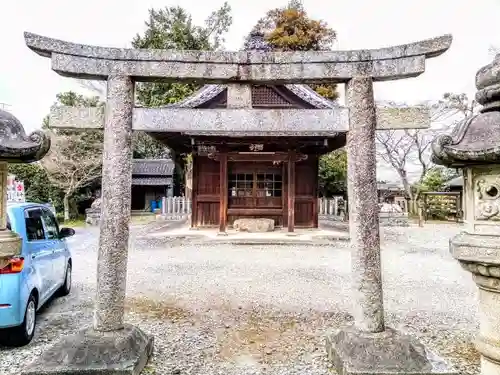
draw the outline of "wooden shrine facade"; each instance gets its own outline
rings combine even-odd
[[[193,204],[192,227],[218,226],[222,232],[238,218],[269,218],[274,220],[276,226],[287,226],[290,232],[295,227],[317,227],[318,156],[299,153],[292,150],[284,152],[254,153],[245,153],[230,151],[217,152],[207,155],[194,155],[193,160]]]

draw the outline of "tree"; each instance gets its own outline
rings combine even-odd
[[[64,219],[68,221],[71,217],[71,204],[75,204],[72,200],[81,190],[101,179],[103,133],[99,130],[81,132],[69,130],[50,129],[50,124],[47,117],[44,121],[44,127],[49,128],[49,132],[52,142],[51,149],[45,158],[40,161],[47,174],[49,181],[63,192]],[[65,105],[77,107],[93,107],[102,105],[97,97],[87,97],[71,92],[66,92],[57,95],[57,101],[54,105]]]
[[[420,191],[432,192],[436,192],[443,191],[446,183],[452,179],[460,175],[455,170],[440,166],[433,166],[428,172],[421,181],[420,186]]]
[[[24,182],[26,200],[30,202],[46,203],[52,201],[56,209],[60,209],[62,204],[61,191],[51,183],[45,170],[39,163],[32,163],[30,164],[9,164],[9,173],[15,175],[17,179]]]
[[[252,30],[255,32],[260,32],[264,34],[266,40],[273,49],[279,51],[312,51],[331,50],[333,44],[336,39],[336,32],[331,28],[323,20],[315,20],[309,17],[301,2],[297,0],[292,0],[284,7],[269,10],[264,17],[259,20]],[[337,85],[333,84],[327,85],[310,85],[319,94],[331,100],[335,100],[338,98]]]
[[[347,156],[344,149],[340,149],[321,157],[319,163],[319,187],[321,195],[326,197],[330,197],[334,195],[344,195],[347,190]]]
[[[224,36],[232,23],[231,8],[226,1],[222,7],[212,12],[205,21],[204,26],[195,25],[190,14],[184,8],[177,6],[168,7],[159,10],[149,9],[149,18],[146,24],[147,28],[143,35],[137,34],[132,42],[134,48],[176,49],[181,50],[216,50],[221,48],[224,41]],[[138,84],[136,88],[138,104],[147,107],[157,107],[175,103],[187,97],[201,87],[197,84],[148,82]],[[143,132],[134,132],[134,157],[138,158],[157,157],[165,157],[169,155],[169,150],[162,144]]]
[[[476,109],[476,103],[469,100],[466,94],[459,94],[445,93],[442,100],[436,103],[427,103],[431,113],[431,129],[377,131],[376,136],[378,144],[378,157],[397,172],[404,189],[410,199],[412,212],[416,213],[416,205],[422,191],[422,183],[432,166],[429,155],[430,145],[437,134],[449,129],[450,125],[469,117],[473,115]],[[419,170],[415,186],[410,180],[409,169],[412,166]]]

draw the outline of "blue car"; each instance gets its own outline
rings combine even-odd
[[[36,312],[52,297],[56,295],[69,295],[71,288],[72,259],[65,238],[74,235],[74,230],[70,228],[59,228],[57,221],[53,213],[46,205],[29,203],[17,203],[7,205],[7,227],[16,233],[22,238],[22,252],[20,256],[9,259],[7,266],[0,269],[0,343],[11,346],[23,346],[29,343],[34,335],[36,323]]]

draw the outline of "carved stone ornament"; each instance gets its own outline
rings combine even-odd
[[[44,157],[50,148],[50,137],[41,131],[35,131],[28,136],[19,120],[7,111],[0,110],[0,161],[15,162],[22,162],[27,163],[37,161]]]
[[[478,90],[476,94],[476,101],[483,105],[480,113],[459,123],[450,134],[445,134],[437,137],[432,144],[432,159],[434,163],[452,167],[461,167],[469,165],[500,164],[500,82],[497,82],[497,73],[500,69],[500,56],[497,56],[493,62],[480,69],[476,75],[476,86]]]
[[[432,145],[434,162],[450,167],[464,168],[465,225],[463,231],[450,240],[450,252],[463,268],[471,273],[479,291],[480,329],[474,344],[481,357],[481,374],[500,374],[500,297],[500,235],[497,222],[491,222],[500,220],[500,78],[500,55],[493,62],[482,68],[476,73],[477,101],[483,105],[480,113],[460,123],[450,135],[442,135],[436,138]]]
[[[476,208],[475,217],[478,220],[500,220],[500,179],[496,176],[481,176],[476,182],[476,189],[475,193],[476,195],[474,207]]]

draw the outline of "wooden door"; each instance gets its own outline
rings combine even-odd
[[[296,163],[295,182],[295,227],[317,227],[317,205],[318,169],[318,158],[310,156],[307,160]]]
[[[231,162],[228,167],[228,221],[231,225],[237,218],[244,217],[266,217],[274,219],[277,226],[282,224],[283,204],[282,206],[283,183],[282,168],[273,164],[272,162]]]
[[[199,227],[210,227],[219,225],[220,179],[219,162],[205,157],[199,157],[197,156],[193,164],[193,176],[193,205],[194,203],[193,211],[196,210],[194,217],[194,226]]]

